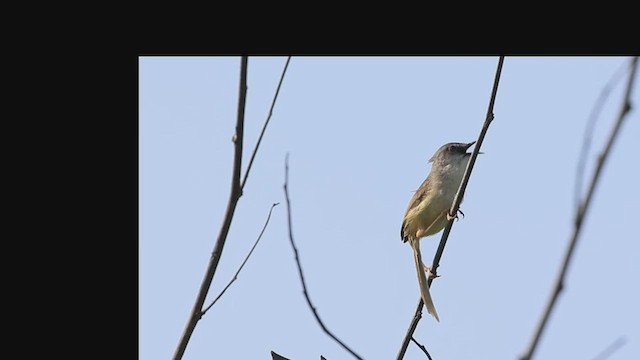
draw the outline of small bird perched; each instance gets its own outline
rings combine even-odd
[[[440,321],[430,294],[425,271],[430,273],[430,269],[422,263],[419,240],[424,237],[436,234],[444,228],[450,220],[456,217],[448,214],[454,198],[460,185],[471,154],[466,152],[476,141],[469,143],[448,143],[439,148],[429,161],[432,165],[431,171],[411,199],[404,216],[400,234],[403,242],[409,242],[413,250],[416,269],[422,298],[428,312]]]

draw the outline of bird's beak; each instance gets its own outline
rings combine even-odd
[[[465,151],[469,149],[472,145],[476,143],[476,141],[472,141],[474,142],[471,142],[467,144],[466,143]],[[478,154],[483,154],[483,152],[478,152]]]

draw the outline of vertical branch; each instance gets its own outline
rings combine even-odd
[[[462,181],[454,199],[451,209],[450,214],[455,215],[457,213],[469,180],[476,159],[489,126],[494,117],[493,110],[504,60],[504,56],[500,56],[497,67],[491,96],[485,120],[468,164],[465,171]],[[398,360],[403,359],[416,327],[422,316],[423,301],[420,297],[416,311],[404,339],[397,357]],[[433,261],[431,269],[435,277],[447,240],[453,224],[453,220],[450,220],[445,228]],[[430,288],[433,278],[429,276],[428,283]]]
[[[181,359],[184,354],[188,343],[197,323],[200,319],[202,315],[202,308],[211,284],[221,256],[233,217],[237,203],[242,194],[241,183],[240,184],[243,140],[244,117],[246,100],[247,84],[247,72],[248,56],[243,56],[241,60],[241,67],[237,121],[236,126],[236,131],[232,139],[234,143],[234,163],[230,195],[223,223],[210,259],[209,264],[187,324],[174,354],[173,360]]]
[[[574,231],[569,242],[562,264],[553,288],[552,292],[531,342],[525,354],[519,359],[524,360],[529,360],[532,358],[558,297],[564,286],[564,279],[582,228],[583,221],[590,204],[603,167],[621,127],[623,121],[631,108],[630,96],[634,82],[638,57],[634,57],[630,64],[631,69],[621,109],[616,122],[609,137],[606,145],[603,151],[599,156],[597,160],[597,165],[593,175],[585,198],[577,209],[575,218]]]

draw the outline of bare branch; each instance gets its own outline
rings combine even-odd
[[[500,56],[498,63],[491,96],[485,120],[468,164],[464,174],[463,179],[454,199],[450,213],[454,215],[457,213],[469,180],[475,162],[488,128],[494,117],[493,111],[503,64],[504,60],[504,56]],[[424,303],[420,297],[416,311],[404,339],[397,357],[398,360],[403,359],[410,340],[421,317],[422,310]],[[429,278],[428,282],[429,288],[436,275],[437,269],[453,224],[453,220],[450,220],[445,228],[438,247],[434,257],[431,269],[434,276]]]
[[[233,277],[230,281],[208,307],[207,307],[202,311],[202,315],[206,314],[206,313],[222,296],[231,285],[232,283],[236,281],[239,274],[253,252],[260,240],[268,225],[272,212],[273,208],[280,203],[273,203],[269,211],[268,216],[264,225],[257,239],[242,263]]]
[[[626,344],[626,339],[622,336],[618,338],[593,359],[594,360],[605,360],[618,350],[623,346]]]
[[[578,208],[575,217],[574,231],[569,242],[561,267],[560,271],[553,287],[552,292],[531,342],[527,351],[520,359],[525,360],[530,360],[533,356],[540,338],[544,330],[558,297],[564,286],[564,279],[574,250],[582,228],[583,221],[588,209],[602,170],[613,144],[616,139],[622,124],[631,107],[630,101],[632,89],[634,83],[638,57],[634,57],[630,63],[631,70],[629,76],[622,106],[616,122],[604,149],[598,158],[597,163],[586,197]]]
[[[328,330],[320,318],[316,309],[312,303],[309,296],[301,265],[297,248],[295,244],[292,232],[291,209],[288,188],[288,153],[285,159],[285,176],[284,189],[287,207],[288,229],[290,242],[295,256],[295,260],[303,289],[303,293],[307,303],[318,323],[325,333],[339,344],[354,357],[358,359],[363,359]]]
[[[626,72],[630,69],[623,63],[603,88],[589,116],[585,130],[584,138],[576,173],[574,197],[574,201],[576,205],[576,210],[580,205],[580,198],[582,195],[582,187],[585,165],[591,142],[593,131],[601,110],[612,89]]]
[[[289,56],[286,62],[278,84],[267,118],[264,124],[251,157],[243,180],[241,185],[241,189],[244,189],[247,179],[255,157],[262,140],[264,134],[271,118],[275,104],[279,94],[281,86],[283,82],[291,57]]]
[[[234,143],[234,165],[232,178],[230,195],[224,219],[201,286],[187,324],[174,354],[173,360],[181,359],[184,354],[188,343],[197,323],[200,319],[202,315],[202,308],[219,262],[233,217],[237,203],[241,195],[241,185],[240,183],[244,125],[244,117],[246,101],[248,57],[244,55],[241,60],[239,95],[236,131],[232,139]]]
[[[414,337],[411,337],[411,341],[413,341],[426,355],[429,360],[432,360],[432,358],[425,347],[416,340],[415,339]]]

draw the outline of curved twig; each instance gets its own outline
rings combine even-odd
[[[413,337],[411,337],[411,341],[413,341],[416,345],[417,346],[424,352],[429,360],[432,360],[432,358],[428,352],[425,346],[421,344]]]
[[[353,356],[358,359],[362,360],[362,358],[352,350],[338,338],[329,331],[320,318],[315,307],[312,303],[309,296],[301,265],[297,248],[293,239],[291,215],[290,202],[288,190],[288,153],[285,159],[285,176],[284,189],[287,207],[288,229],[290,242],[295,256],[295,260],[302,285],[304,297],[316,320],[325,333],[334,340]]]
[[[275,206],[279,205],[279,203],[273,203],[269,211],[268,216],[263,227],[254,244],[241,264],[237,271],[229,282],[212,302],[212,303],[203,310],[201,315],[204,315],[222,296],[226,291],[232,284],[232,283],[236,281],[239,274],[250,257],[260,240],[266,229],[271,217],[272,211]]]

